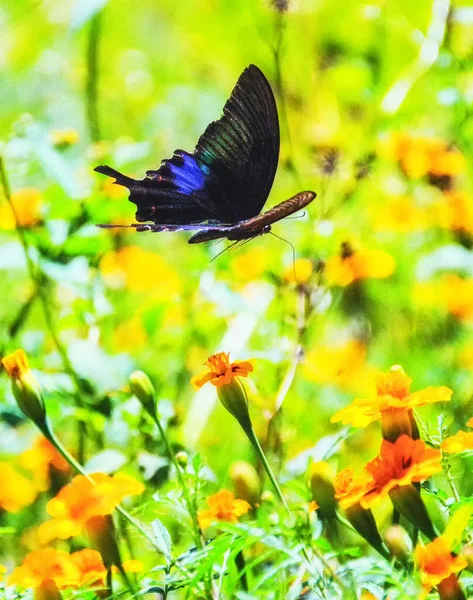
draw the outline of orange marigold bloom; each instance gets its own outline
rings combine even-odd
[[[67,552],[50,548],[43,548],[45,549],[36,550],[28,554],[23,561],[22,565],[16,568],[8,579],[9,585],[18,585],[25,589],[32,588],[37,588],[49,580],[53,581],[58,588],[62,589],[76,586],[80,578],[81,573],[79,567],[72,561],[70,556]]]
[[[204,364],[209,368],[199,375],[195,376],[190,380],[195,389],[200,389],[206,383],[210,381],[214,386],[219,387],[229,384],[235,377],[247,377],[249,372],[253,372],[253,364],[249,361],[235,361],[230,364],[230,353],[222,352],[210,356]]]
[[[18,224],[22,227],[32,227],[38,224],[41,220],[41,209],[43,202],[41,192],[35,188],[24,188],[11,193],[11,201],[15,210],[14,214],[9,204],[4,202],[0,204],[0,229],[10,230],[14,230],[17,224],[15,217],[18,219]]]
[[[436,387],[429,387],[416,392],[409,392],[412,380],[399,365],[394,365],[387,373],[378,375],[376,379],[376,394],[372,398],[362,399],[355,399],[351,405],[339,411],[332,417],[331,422],[340,422],[344,424],[351,424],[355,427],[366,427],[369,423],[381,419],[383,413],[388,411],[393,412],[410,410],[429,403],[441,402],[450,400],[453,391],[444,386]]]
[[[23,468],[31,471],[34,478],[35,484],[38,490],[43,491],[47,489],[49,485],[50,468],[52,467],[58,471],[67,472],[71,469],[65,460],[48,440],[43,436],[39,436],[35,441],[32,447],[24,452],[20,457],[20,463]]]
[[[17,512],[23,508],[33,503],[37,495],[37,491],[33,483],[15,470],[12,465],[6,462],[0,462],[0,508],[9,512]]]
[[[391,255],[381,250],[364,250],[354,251],[348,244],[344,243],[342,247],[341,255],[333,256],[326,261],[325,268],[325,274],[328,286],[340,286],[344,287],[349,285],[355,281],[362,279],[371,278],[381,279],[389,277],[395,271],[395,262]]]
[[[26,354],[23,349],[20,349],[13,352],[13,353],[2,358],[2,364],[7,372],[8,376],[12,379],[17,379],[21,376],[30,371],[30,370]]]
[[[453,556],[451,551],[446,542],[442,537],[438,537],[430,543],[425,546],[417,546],[415,553],[415,559],[420,571],[422,584],[429,589],[438,586],[439,583],[453,574],[459,572],[467,566],[467,560],[462,556]]]
[[[127,475],[123,474],[117,474],[112,477],[102,473],[95,473],[90,476],[95,483],[82,475],[76,476],[69,484],[62,488],[55,498],[51,499],[47,505],[47,511],[54,518],[44,523],[39,527],[38,534],[42,543],[46,543],[55,538],[65,539],[80,534],[87,522],[92,518],[105,515],[110,515],[119,503],[127,496],[141,494],[144,490],[144,485]]]
[[[335,497],[339,502],[342,508],[345,509],[355,504],[359,503],[369,489],[372,482],[371,477],[366,473],[360,476],[355,477],[353,468],[345,468],[337,474],[334,480]]]
[[[395,488],[406,486],[411,483],[424,481],[437,472],[441,471],[441,453],[437,450],[428,448],[422,440],[414,440],[406,435],[402,435],[393,443],[384,439],[381,446],[380,455],[366,465],[366,470],[372,479],[372,489],[367,492],[361,500],[361,505],[365,508],[369,508]]]
[[[459,453],[464,451],[473,449],[473,432],[468,432],[460,431],[455,434],[445,439],[442,443],[441,447],[444,452],[449,453]]]
[[[461,231],[473,233],[473,198],[464,192],[454,190],[445,193],[442,201],[435,205],[434,210],[436,217],[439,226],[454,231]]]
[[[216,494],[208,497],[207,502],[209,509],[199,510],[198,517],[200,526],[203,530],[208,527],[215,521],[222,521],[235,523],[241,515],[246,514],[251,507],[245,500],[235,499],[234,494],[226,489],[220,491]]]
[[[70,554],[70,560],[79,568],[79,576],[76,585],[77,587],[81,587],[93,584],[98,585],[105,585],[106,573],[106,569],[100,554],[98,551],[88,548]]]

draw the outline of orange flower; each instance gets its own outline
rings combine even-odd
[[[7,372],[8,376],[12,379],[17,379],[30,371],[27,358],[24,350],[20,349],[13,352],[13,353],[2,358],[2,362],[3,366]]]
[[[465,279],[454,274],[448,274],[436,281],[432,281],[420,283],[414,287],[413,298],[415,303],[424,308],[440,308],[451,314],[461,320],[469,321],[473,320],[473,279]]]
[[[31,481],[16,471],[12,465],[6,462],[0,462],[0,508],[9,512],[17,512],[23,508],[33,503],[37,494],[35,487]]]
[[[349,468],[345,468],[337,474],[334,480],[335,493],[335,497],[338,501],[343,509],[349,508],[351,506],[360,502],[368,490],[372,481],[371,477],[366,473],[355,478],[353,469]]]
[[[209,509],[199,511],[198,516],[200,526],[203,530],[208,527],[215,521],[222,521],[235,523],[241,515],[246,514],[251,507],[245,500],[235,499],[233,493],[225,489],[220,491],[216,494],[208,497],[207,502]]]
[[[79,566],[73,562],[67,552],[50,548],[44,548],[30,553],[26,556],[21,566],[17,567],[10,576],[8,582],[11,585],[17,585],[25,589],[32,588],[37,588],[49,580],[53,581],[58,588],[62,589],[76,586],[81,576]]]
[[[367,250],[353,251],[349,245],[344,242],[340,255],[331,257],[326,261],[325,268],[325,274],[328,286],[340,286],[345,287],[360,279],[373,278],[381,279],[389,277],[395,271],[395,263],[393,257],[382,250]]]
[[[106,569],[99,552],[89,548],[84,549],[73,553],[70,556],[72,563],[78,567],[80,575],[77,582],[77,587],[81,587],[93,584],[98,585],[105,585]]]
[[[58,471],[67,472],[71,469],[66,461],[45,437],[39,436],[35,441],[32,447],[24,452],[20,457],[20,463],[23,468],[31,471],[34,478],[35,484],[38,490],[43,491],[47,489],[49,485],[49,479],[51,467]]]
[[[473,449],[473,432],[468,432],[460,431],[455,434],[445,439],[442,443],[441,447],[444,452],[449,453],[459,453],[464,451]]]
[[[425,480],[435,473],[441,471],[441,453],[437,450],[428,448],[422,440],[414,440],[406,435],[402,435],[393,443],[383,439],[379,456],[367,464],[366,471],[372,477],[373,483],[372,487],[361,500],[361,505],[365,508],[369,508],[387,495],[392,490],[399,487],[406,486],[414,482],[420,482]]]
[[[471,428],[473,428],[473,417],[471,417],[466,423],[467,426]]]
[[[18,224],[22,227],[32,227],[38,224],[41,220],[41,209],[43,201],[41,193],[38,189],[32,188],[23,188],[12,193],[11,197],[11,201],[15,210],[14,214],[9,204],[4,202],[0,204],[0,229],[11,230],[15,229],[17,224],[15,217],[18,219]]]
[[[44,523],[39,527],[38,534],[42,543],[46,543],[55,538],[65,539],[80,534],[87,522],[92,518],[105,515],[110,515],[119,503],[127,496],[141,494],[144,490],[144,485],[126,474],[117,474],[112,477],[102,473],[95,473],[90,476],[95,483],[91,482],[84,475],[78,475],[67,485],[61,489],[57,496],[48,502],[47,511],[54,518]]]
[[[376,379],[376,394],[372,398],[362,399],[355,399],[352,404],[338,412],[332,417],[331,422],[340,422],[344,424],[351,424],[355,427],[365,427],[370,423],[382,418],[383,413],[392,412],[391,417],[402,416],[398,413],[416,408],[425,404],[451,400],[452,390],[444,386],[436,387],[429,387],[416,392],[410,392],[411,378],[406,374],[401,366],[395,364],[387,374],[379,374]]]
[[[229,384],[234,378],[241,377],[247,377],[249,372],[253,372],[253,364],[249,361],[237,361],[230,363],[230,353],[222,352],[210,356],[204,364],[209,368],[199,375],[195,376],[190,380],[195,389],[200,389],[206,383],[210,381],[214,386],[219,387]]]
[[[467,562],[465,558],[461,556],[453,556],[446,542],[442,537],[438,537],[430,543],[425,546],[417,546],[415,553],[415,559],[420,571],[422,584],[429,589],[437,586],[440,582],[463,569],[467,566]]]

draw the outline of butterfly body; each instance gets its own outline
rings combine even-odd
[[[116,183],[130,189],[130,201],[137,205],[136,224],[130,225],[138,231],[196,231],[188,243],[197,243],[223,237],[236,242],[270,232],[272,223],[303,207],[315,197],[314,192],[304,192],[263,214],[259,214],[267,199],[275,176],[279,154],[279,125],[276,104],[270,85],[263,73],[255,65],[250,65],[241,75],[224,108],[222,117],[209,125],[199,139],[193,153],[177,149],[171,158],[162,160],[159,169],[147,171],[145,179],[135,180],[107,166],[97,166],[95,171],[115,178]],[[149,221],[153,224],[139,225]]]

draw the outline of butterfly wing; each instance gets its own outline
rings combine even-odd
[[[217,215],[217,219],[224,223],[234,223],[257,215],[264,205],[271,189],[278,163],[280,138],[278,117],[275,99],[268,81],[258,67],[251,65],[244,70],[224,107],[222,117],[209,125],[198,141],[194,153],[197,164],[206,176],[206,187],[210,201],[208,208]]]

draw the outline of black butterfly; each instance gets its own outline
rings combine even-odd
[[[201,136],[192,154],[182,150],[176,150],[171,158],[163,160],[159,169],[147,171],[144,180],[135,180],[107,166],[96,166],[95,171],[115,178],[115,182],[130,189],[129,200],[137,205],[136,219],[138,223],[126,227],[134,227],[138,231],[169,231],[192,230],[197,232],[189,239],[189,243],[198,243],[214,239],[245,240],[270,231],[271,224],[309,204],[317,196],[313,191],[302,192],[259,215],[270,192],[277,168],[280,142],[278,117],[275,99],[268,81],[258,67],[251,65],[244,70],[224,107],[222,118],[209,124]],[[117,227],[113,225],[101,225],[101,227]],[[141,224],[150,220],[154,224]]]

